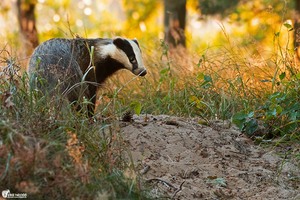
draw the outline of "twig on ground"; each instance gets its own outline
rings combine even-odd
[[[165,185],[174,189],[178,189],[176,187],[164,180],[159,178],[151,178],[153,179],[149,179],[145,181],[148,182],[156,181],[164,183]]]
[[[140,171],[141,176],[142,175],[147,173],[150,169],[150,166],[149,165],[145,165],[145,167],[141,170]]]
[[[185,182],[184,180],[180,185],[178,189],[174,192],[171,198],[171,199],[175,199],[174,198],[178,192],[182,190],[182,187]]]
[[[177,188],[171,184],[164,180],[159,178],[153,178],[151,179],[146,180],[146,182],[150,182],[155,181],[161,182],[169,187],[174,188],[172,189],[176,189],[171,198],[172,199],[174,199],[177,193],[181,191],[182,189],[182,187],[185,182],[184,180],[180,185],[179,188]]]

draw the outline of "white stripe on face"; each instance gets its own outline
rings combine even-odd
[[[131,45],[133,49],[138,65],[138,66],[139,67],[132,72],[136,75],[138,75],[144,71],[146,71],[146,68],[144,67],[141,51],[138,45],[132,40],[128,40],[128,41]]]
[[[99,51],[95,51],[99,53],[98,55],[103,59],[109,56],[113,59],[118,61],[123,64],[125,68],[131,71],[132,71],[132,65],[129,61],[126,54],[122,50],[118,48],[112,43],[107,45],[101,46]]]

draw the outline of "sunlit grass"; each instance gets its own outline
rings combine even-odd
[[[129,178],[123,175],[123,170],[132,168],[132,164],[126,159],[127,151],[117,125],[111,120],[101,119],[97,123],[87,117],[84,111],[79,113],[75,111],[72,105],[62,101],[61,96],[53,97],[42,95],[40,91],[30,88],[27,74],[20,73],[20,66],[11,56],[1,60],[2,69],[0,75],[0,188],[8,188],[12,191],[26,193],[31,199],[44,199],[45,197],[53,199],[66,199],[75,198],[84,199],[105,198],[122,199],[126,198],[133,199],[148,199],[144,191],[137,187],[137,179]]]
[[[104,98],[114,105],[112,113],[117,113],[120,117],[126,110],[134,110],[134,104],[142,107],[142,113],[163,114],[190,117],[201,117],[207,121],[215,119],[235,119],[238,113],[244,112],[243,124],[239,127],[245,131],[248,122],[252,120],[254,128],[246,131],[252,136],[258,133],[258,123],[263,122],[269,134],[274,135],[295,134],[298,130],[299,118],[298,113],[288,117],[281,109],[288,109],[287,102],[268,103],[274,94],[279,93],[285,96],[287,101],[295,102],[299,99],[297,83],[299,83],[299,72],[298,61],[293,50],[289,49],[289,39],[285,45],[279,45],[282,38],[275,35],[273,52],[264,53],[261,46],[243,46],[226,34],[226,30],[223,30],[226,43],[219,46],[208,47],[200,52],[178,48],[172,50],[162,41],[152,50],[147,48],[144,54],[149,74],[144,78],[133,78],[130,73],[122,72],[111,79],[99,93],[99,107],[106,106]],[[294,130],[278,128],[293,123]],[[279,108],[270,117],[270,113],[274,106]],[[118,89],[126,82],[126,87]],[[290,104],[298,108],[298,104]],[[297,112],[296,108],[290,112]]]
[[[83,112],[77,113],[72,106],[62,100],[59,96],[55,98],[41,95],[40,91],[28,88],[28,76],[21,72],[18,60],[4,50],[1,55],[0,104],[0,139],[1,187],[13,188],[18,191],[27,192],[32,198],[41,198],[46,195],[55,198],[92,198],[108,196],[112,198],[147,198],[146,193],[139,187],[138,178],[133,176],[127,177],[123,170],[132,169],[132,163],[125,159],[127,152],[116,121],[126,112],[176,115],[186,117],[200,117],[199,123],[208,123],[213,119],[230,120],[253,139],[259,141],[281,137],[283,142],[299,141],[300,99],[299,83],[300,78],[298,62],[288,45],[280,45],[275,40],[273,52],[264,53],[260,46],[242,46],[224,30],[223,44],[195,50],[179,48],[171,49],[162,41],[154,41],[151,48],[141,44],[148,73],[144,78],[133,76],[129,71],[121,71],[105,83],[98,93],[97,111],[94,119],[87,118],[84,111],[87,102],[83,102]],[[258,123],[263,124],[264,130],[258,130]]]

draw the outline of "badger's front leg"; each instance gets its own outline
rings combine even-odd
[[[90,96],[89,97],[90,102],[87,106],[88,115],[89,117],[93,117],[95,112],[96,100],[96,98],[97,86],[93,85],[94,84],[89,84],[89,87],[88,88]]]

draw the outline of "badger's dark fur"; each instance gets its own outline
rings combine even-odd
[[[96,99],[96,95],[97,87],[107,79],[110,76],[117,71],[121,69],[127,69],[138,75],[143,76],[146,74],[146,70],[143,65],[139,46],[136,40],[130,40],[118,37],[113,39],[105,39],[101,38],[95,39],[84,39],[80,38],[74,39],[60,39],[58,38],[49,40],[43,43],[36,48],[30,60],[28,70],[31,80],[35,81],[36,77],[40,81],[37,86],[45,93],[52,94],[55,92],[59,92],[66,95],[70,102],[77,101],[80,96],[84,96],[91,101],[94,106]],[[88,109],[92,113],[94,109],[93,105]]]

